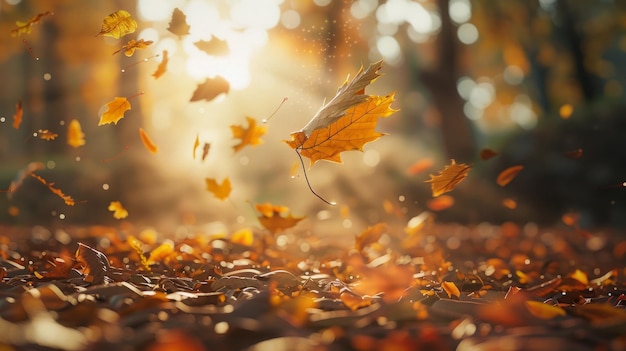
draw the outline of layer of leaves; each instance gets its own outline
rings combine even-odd
[[[97,36],[103,35],[104,36],[109,36],[118,39],[128,34],[135,32],[138,26],[136,22],[128,11],[123,10],[119,10],[105,17],[102,24],[101,29]]]

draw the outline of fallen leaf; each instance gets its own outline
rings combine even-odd
[[[492,158],[498,155],[498,153],[489,148],[485,148],[481,150],[479,156],[481,160],[487,160]]]
[[[525,305],[529,312],[534,316],[540,319],[548,320],[555,318],[559,316],[565,316],[566,314],[565,310],[560,307],[537,301],[527,300],[529,301],[525,301]]]
[[[108,210],[112,212],[113,212],[113,217],[116,219],[123,219],[127,217],[128,216],[128,212],[123,206],[120,201],[113,201],[109,203]]]
[[[16,105],[16,111],[13,116],[13,123],[12,125],[14,129],[18,129],[22,121],[23,114],[23,110],[22,101],[20,100],[19,99]]]
[[[104,18],[101,28],[100,32],[95,36],[103,35],[112,37],[118,39],[126,35],[134,32],[137,28],[137,23],[132,17],[130,13],[124,10],[120,10],[110,14]]]
[[[460,291],[459,289],[454,282],[446,281],[441,282],[441,286],[446,293],[447,293],[448,297],[452,298],[453,297],[460,298]]]
[[[234,138],[241,139],[241,141],[233,147],[234,151],[237,152],[243,148],[248,145],[253,146],[258,145],[262,143],[261,137],[266,133],[268,127],[257,125],[257,121],[250,117],[245,117],[248,122],[248,128],[238,125],[231,125],[230,127]]]
[[[131,105],[128,100],[124,97],[115,97],[114,99],[106,104],[106,110],[100,117],[98,125],[99,126],[112,123],[117,124],[118,121],[123,118],[126,111],[131,109]]]
[[[191,102],[203,100],[210,101],[219,95],[223,93],[228,93],[230,88],[228,81],[221,77],[217,76],[218,77],[206,79],[204,83],[198,85],[191,98],[190,101]]]
[[[257,218],[261,224],[261,225],[273,233],[278,233],[294,226],[305,217],[294,217],[289,212],[289,208],[285,206],[278,206],[267,203],[263,204],[256,204],[255,209],[262,215]]]
[[[409,175],[415,175],[425,171],[433,166],[434,162],[431,158],[425,158],[417,161],[407,168],[406,173]]]
[[[458,164],[452,158],[450,165],[445,166],[443,170],[439,171],[439,175],[430,175],[431,179],[427,180],[431,185],[432,196],[435,197],[439,196],[454,189],[460,182],[466,178],[471,168],[471,167],[464,163]]]
[[[46,129],[44,130],[39,129],[37,133],[39,137],[43,140],[44,140],[48,141],[56,139],[57,136],[58,138],[58,134],[50,131]]]
[[[167,50],[163,50],[162,55],[162,60],[158,66],[156,70],[152,75],[155,79],[157,79],[161,77],[166,71],[169,60],[168,56],[168,52]]]
[[[151,45],[154,42],[150,40],[144,42],[144,39],[140,39],[137,41],[133,39],[129,41],[118,50],[112,53],[115,54],[123,50],[126,57],[132,57],[136,49],[144,49]]]
[[[186,21],[186,15],[182,11],[175,7],[172,14],[171,20],[167,29],[167,30],[176,35],[180,37],[189,34],[190,27]]]
[[[427,201],[427,207],[432,211],[441,211],[449,208],[453,206],[455,202],[454,198],[452,196],[448,195],[444,195],[431,199]]]
[[[346,81],[339,89],[335,97],[321,108],[307,124],[304,128],[291,134],[291,140],[285,142],[302,155],[310,159],[310,166],[321,159],[342,163],[340,153],[344,151],[357,150],[362,151],[363,146],[367,143],[378,139],[385,134],[375,131],[379,117],[387,117],[396,111],[389,106],[394,100],[394,93],[383,97],[364,95],[364,88],[379,76],[377,72],[381,67],[382,60],[373,64],[366,70],[361,69],[352,81]]]
[[[75,255],[76,261],[84,265],[83,272],[86,274],[85,281],[95,284],[99,284],[109,280],[108,274],[111,270],[108,258],[101,252],[89,246],[79,242],[77,250]]]
[[[74,119],[68,124],[67,144],[75,148],[85,145],[86,141],[85,140],[85,135],[82,131],[81,126],[79,120]]]
[[[215,179],[211,178],[205,178],[206,186],[208,191],[214,194],[214,196],[221,200],[227,199],[232,189],[231,182],[227,176],[220,185]]]
[[[517,166],[512,166],[506,169],[501,172],[500,173],[497,178],[497,184],[503,187],[510,183],[524,167],[525,166],[519,165],[515,165]]]
[[[150,152],[154,154],[158,152],[158,148],[152,141],[145,131],[140,126],[139,130],[139,134],[142,142],[146,149]]]
[[[211,56],[223,56],[228,54],[229,50],[227,42],[225,41],[213,38],[209,41],[198,41],[193,44],[200,50]]]
[[[53,12],[47,10],[46,12],[38,14],[33,17],[25,22],[19,21],[15,22],[17,27],[11,30],[11,37],[15,37],[19,36],[23,34],[30,34],[32,25],[40,23],[42,18],[49,15],[53,15]]]

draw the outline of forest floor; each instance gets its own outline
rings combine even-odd
[[[0,350],[191,350],[476,350],[626,350],[626,235],[608,230],[582,230],[566,226],[550,228],[515,224],[463,226],[424,221],[405,228],[382,223],[338,243],[308,230],[289,229],[274,235],[265,230],[244,230],[228,235],[204,233],[189,227],[169,236],[147,228],[93,226],[50,230],[40,227],[0,230]]]

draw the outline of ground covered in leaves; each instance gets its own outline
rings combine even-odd
[[[521,226],[509,222],[499,226],[484,224],[470,227],[436,224],[418,219],[406,227],[381,224],[370,227],[344,243],[333,244],[332,237],[290,229],[279,234],[245,229],[225,236],[185,227],[175,234],[127,226],[50,229],[36,226],[18,234],[16,228],[3,228],[0,239],[0,350],[244,350],[530,350],[624,350],[626,343],[626,239],[608,231],[585,231],[569,227],[542,229],[532,224]]]

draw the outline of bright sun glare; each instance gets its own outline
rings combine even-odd
[[[283,0],[239,0],[229,1],[175,0],[155,2],[150,0],[138,0],[138,13],[142,20],[168,23],[174,8],[178,8],[187,15],[186,20],[191,28],[190,34],[182,40],[182,48],[171,48],[171,42],[161,43],[157,34],[148,39],[155,41],[155,47],[171,50],[181,49],[186,55],[185,64],[187,74],[198,82],[210,77],[220,76],[229,81],[231,89],[238,90],[246,88],[250,82],[250,72],[249,67],[252,56],[256,50],[265,46],[268,40],[268,30],[276,26],[280,19],[280,4]],[[194,43],[213,40],[221,40],[226,42],[229,50],[228,54],[223,56],[212,56],[200,50]]]

